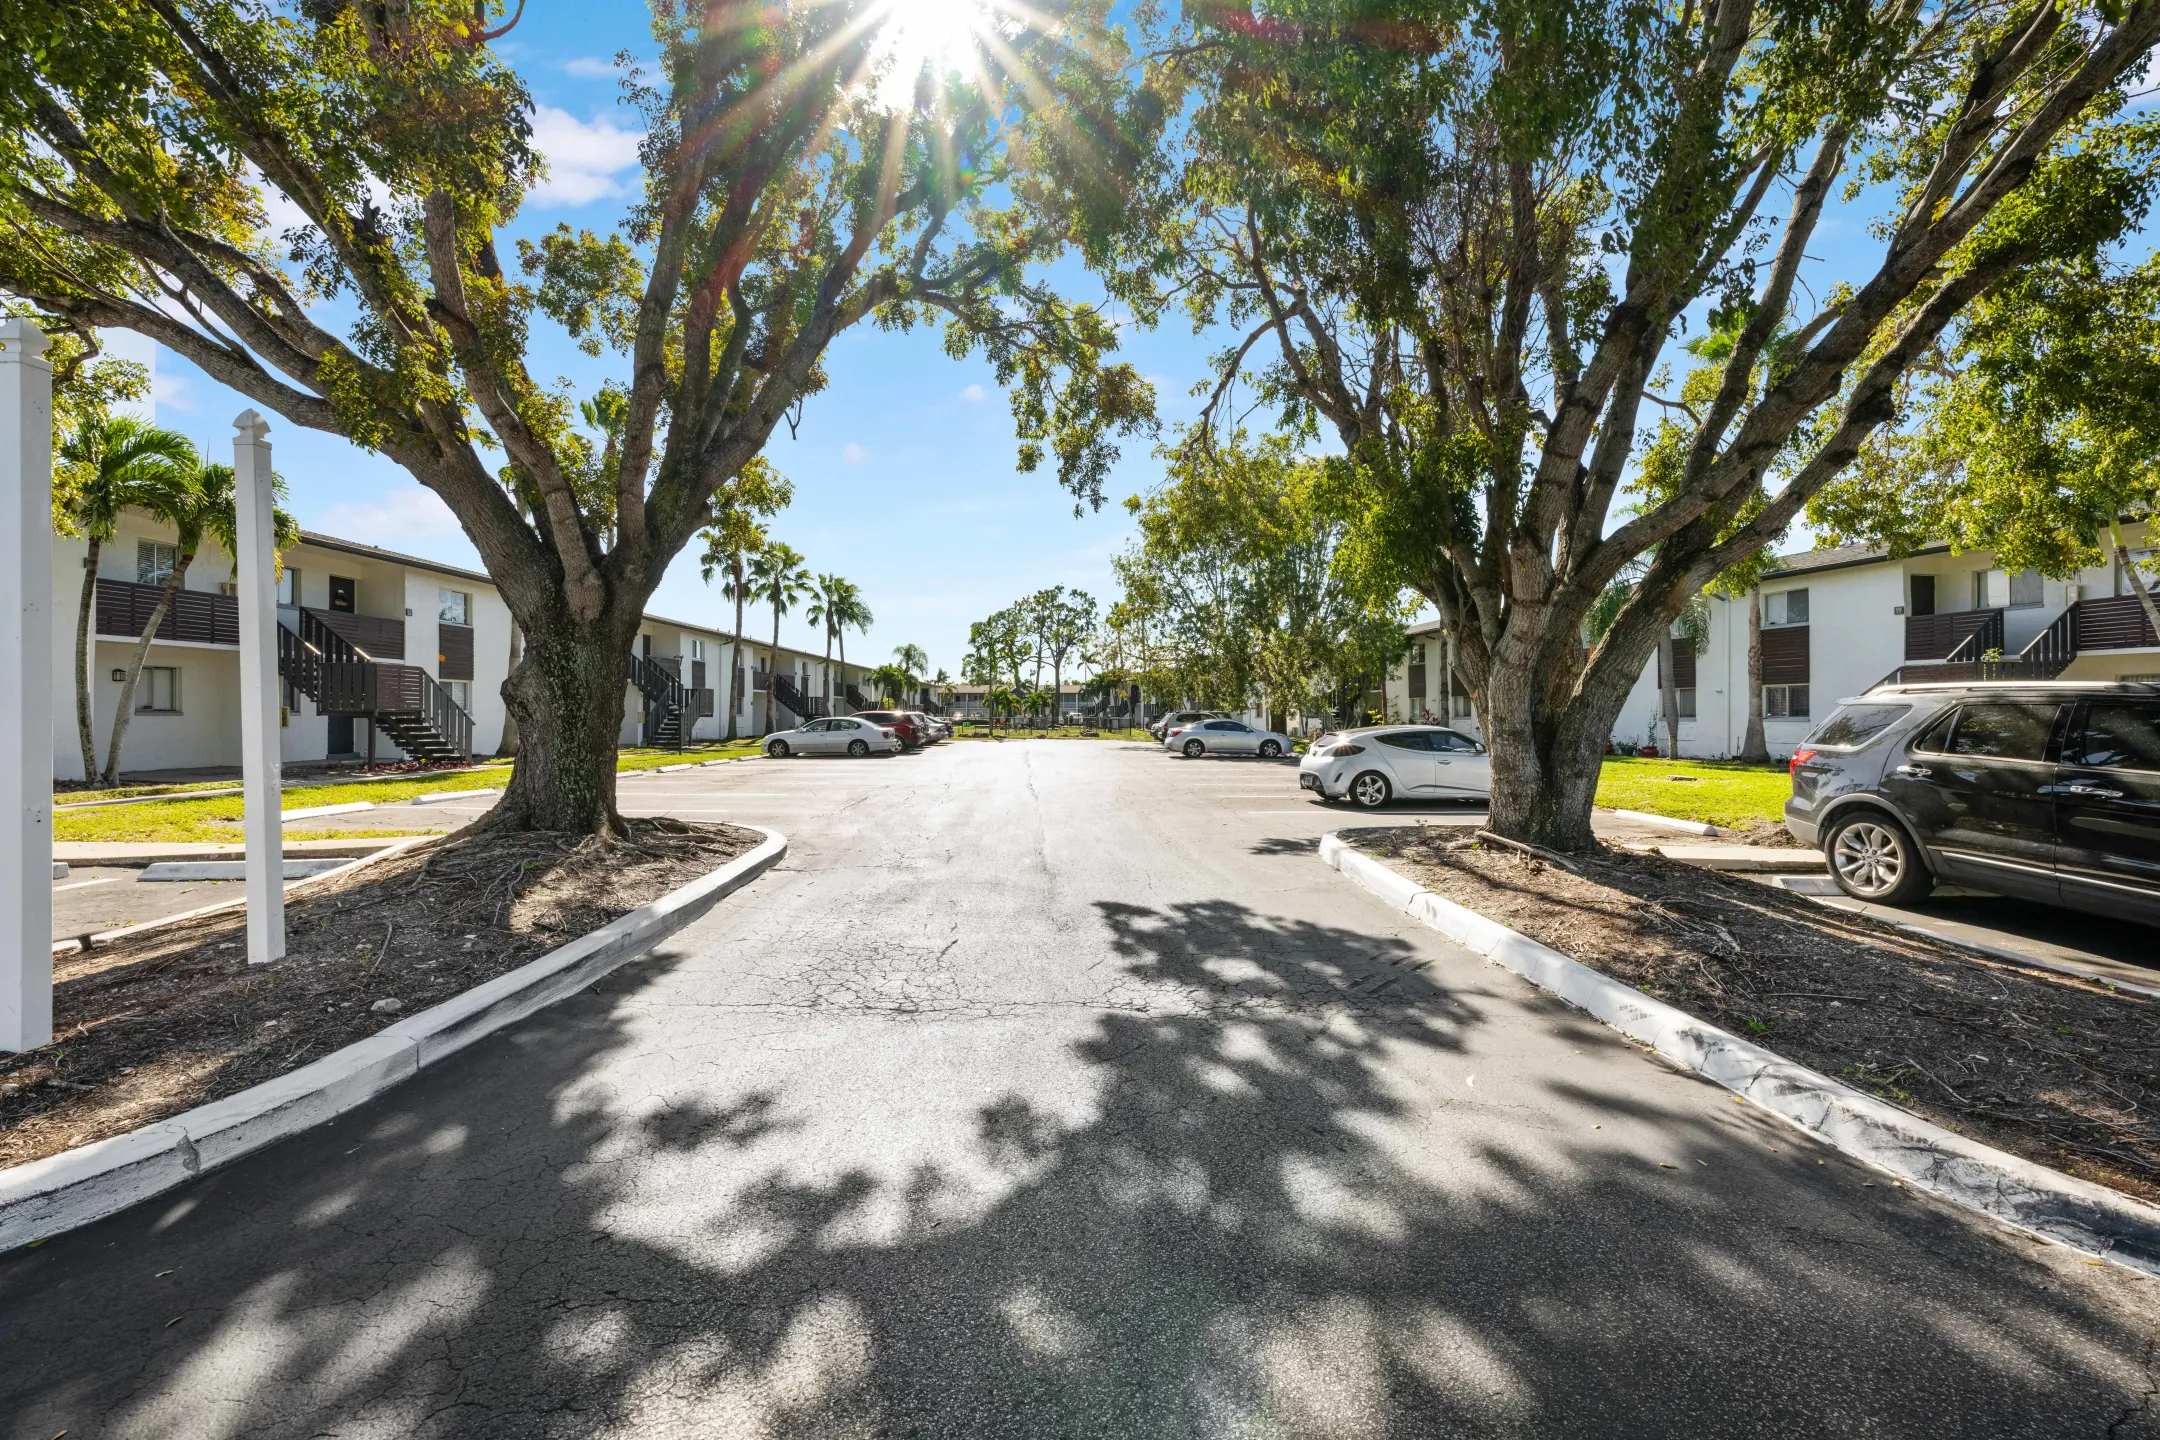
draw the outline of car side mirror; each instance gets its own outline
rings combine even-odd
[[[1473,742],[1473,753],[1482,755],[1488,753],[1486,744],[1479,742]]]

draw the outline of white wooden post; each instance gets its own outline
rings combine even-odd
[[[281,771],[275,602],[274,496],[269,426],[250,408],[235,418],[234,460],[238,553],[235,557],[240,647],[241,718],[248,958],[251,964],[273,963],[285,956],[281,796]]]
[[[0,761],[0,894],[0,1019],[0,1052],[18,1052],[43,1047],[52,1039],[51,899],[52,895],[51,815],[53,755],[51,452],[52,448],[51,377],[44,334],[26,318],[0,321],[0,503],[7,517],[5,551],[0,553]]]

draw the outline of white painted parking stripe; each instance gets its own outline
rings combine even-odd
[[[110,883],[115,883],[124,877],[104,877],[53,886],[54,893]]]

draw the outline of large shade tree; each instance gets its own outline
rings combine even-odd
[[[126,328],[150,336],[266,411],[382,452],[446,502],[472,540],[526,640],[503,694],[521,737],[514,774],[488,824],[616,832],[613,759],[628,652],[646,600],[683,544],[713,519],[713,497],[825,383],[823,356],[836,335],[865,321],[898,326],[945,320],[948,350],[983,349],[1013,393],[1025,467],[1052,451],[1068,484],[1095,489],[1115,452],[1104,437],[1144,419],[1151,393],[1134,371],[1105,362],[1114,327],[1028,279],[1025,268],[1100,239],[1161,110],[1126,84],[1126,59],[1095,0],[959,12],[932,28],[885,0],[655,2],[653,79],[625,87],[645,118],[644,185],[616,233],[506,234],[545,165],[533,148],[530,95],[501,51],[489,1],[116,0],[93,11],[43,0],[8,0],[0,16],[0,289],[31,302],[55,329]],[[574,423],[580,406],[527,363],[534,332],[549,325],[617,363],[615,393],[592,409],[601,444]],[[273,238],[270,215],[297,216]]]
[[[1169,19],[1157,70],[1189,87],[1189,144],[1175,185],[1136,213],[1135,253],[1174,271],[1198,318],[1235,323],[1195,444],[1231,428],[1250,400],[1275,403],[1291,431],[1339,442],[1365,478],[1375,544],[1446,618],[1493,750],[1492,826],[1503,835],[1573,850],[1588,845],[1595,780],[1611,726],[1660,637],[1704,586],[1771,542],[1892,416],[1897,385],[1964,308],[2034,263],[2104,248],[2142,211],[2150,186],[2150,132],[2114,118],[2160,32],[2160,0],[1721,0],[1714,4],[1315,0],[1258,16],[1242,6],[1188,6]],[[1646,408],[1667,348],[1704,317],[1730,322],[1733,340],[1663,492],[1623,517],[1615,504],[1646,439]],[[1837,286],[1804,283],[1833,196],[1876,209],[1873,250]],[[1642,573],[1597,643],[1583,644],[1588,611],[1636,564]]]

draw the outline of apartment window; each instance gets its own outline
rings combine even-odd
[[[693,637],[690,641],[690,654],[693,662],[701,662],[706,658],[705,643],[702,639]]]
[[[1972,609],[1999,609],[2017,603],[2013,596],[2012,577],[2005,571],[1998,568],[1972,572],[1973,594]],[[2040,603],[2036,597],[2031,603]]]
[[[438,617],[440,623],[459,625],[470,625],[471,599],[470,593],[443,589],[438,592]]]
[[[1808,589],[1801,588],[1771,593],[1764,597],[1764,625],[1769,626],[1804,625],[1809,623]]]
[[[1677,713],[1681,719],[1696,719],[1696,688],[1692,686],[1684,686],[1676,690]]]
[[[180,712],[180,672],[177,667],[151,666],[142,670],[137,689],[137,714],[173,714]]]
[[[171,575],[177,566],[178,551],[176,545],[142,539],[137,545],[137,582],[145,584],[163,584]]]
[[[280,571],[276,587],[276,604],[283,607],[294,607],[298,605],[300,592],[299,573],[296,569],[285,567]]]
[[[1766,717],[1782,719],[1803,719],[1809,716],[1809,686],[1805,684],[1779,684],[1764,686],[1764,712]]]
[[[2149,591],[2160,585],[2160,552],[2152,549],[2129,550],[2130,567],[2126,569],[2118,562],[2115,568],[2115,595],[2128,596],[2138,592],[2132,587],[2140,585]]]
[[[460,709],[470,714],[471,710],[471,682],[464,680],[450,680],[441,682],[445,691],[454,704]]]
[[[2010,575],[2008,582],[2008,605],[2012,608],[2028,608],[2041,606],[2043,602],[2043,581],[2039,572],[2031,567]]]
[[[328,607],[331,611],[345,613],[356,613],[357,582],[354,578],[331,575],[328,581]]]

